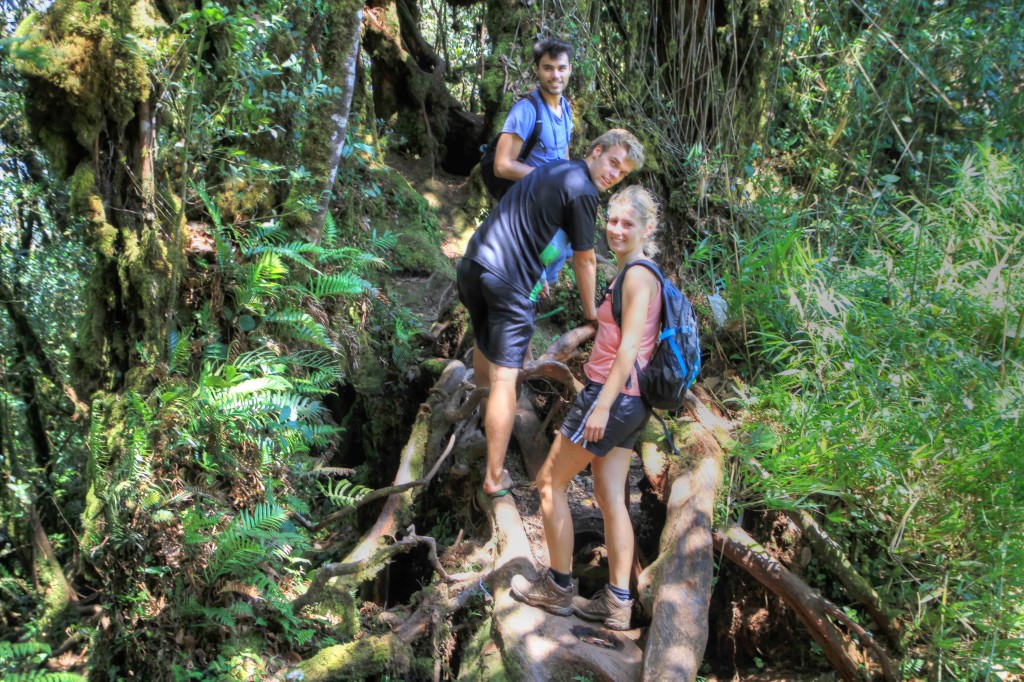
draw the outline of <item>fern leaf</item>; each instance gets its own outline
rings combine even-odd
[[[227,394],[232,397],[255,393],[259,393],[273,391],[288,391],[292,390],[292,385],[285,378],[278,376],[268,376],[244,380],[228,389]]]
[[[307,290],[313,297],[324,298],[334,296],[355,296],[363,293],[373,288],[367,281],[350,272],[344,272],[332,275],[322,275],[314,278]]]
[[[323,327],[318,323],[306,312],[295,309],[286,309],[281,311],[269,314],[263,319],[267,322],[279,325],[295,338],[320,345],[328,348],[332,347]]]

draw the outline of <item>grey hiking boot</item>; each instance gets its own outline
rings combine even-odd
[[[520,574],[513,576],[510,586],[511,594],[516,600],[535,607],[543,609],[555,615],[566,616],[570,615],[572,611],[573,587],[561,588],[546,570],[541,578],[534,582],[529,581],[526,577]]]
[[[630,624],[633,600],[619,600],[606,586],[591,599],[586,599],[579,596],[574,597],[572,603],[572,610],[581,618],[591,621],[603,621],[606,628],[620,631],[630,629]]]

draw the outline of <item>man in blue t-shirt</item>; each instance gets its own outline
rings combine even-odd
[[[538,87],[530,96],[515,103],[507,115],[495,150],[494,173],[499,177],[514,181],[521,179],[534,169],[550,161],[569,158],[569,150],[573,129],[571,107],[562,95],[572,72],[571,62],[573,51],[571,45],[556,39],[545,39],[533,44],[534,69],[538,80]],[[568,245],[562,245],[560,256],[546,268],[531,294],[531,298],[536,301],[540,295],[547,295],[548,285],[556,282],[563,263],[573,253]],[[537,109],[531,99],[537,100],[543,125],[538,141],[523,162],[518,161],[518,157],[536,122]]]
[[[529,294],[546,266],[559,256],[557,244],[567,242],[573,250],[573,261],[585,318],[596,325],[596,260],[594,252],[595,223],[599,192],[606,191],[643,164],[643,147],[629,131],[612,129],[593,141],[583,161],[558,160],[542,165],[513,185],[471,238],[457,272],[459,299],[467,307],[476,339],[473,361],[477,387],[491,387],[484,412],[487,441],[487,469],[483,483],[484,492],[493,497],[505,494],[513,482],[502,468],[514,421],[516,399],[515,386],[534,328],[534,304]]]

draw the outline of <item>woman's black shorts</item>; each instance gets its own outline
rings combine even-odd
[[[593,443],[583,439],[583,432],[603,385],[595,382],[588,382],[578,396],[560,430],[565,437],[597,456],[602,457],[615,447],[633,448],[639,434],[647,424],[650,413],[640,397],[619,393],[609,411],[609,419],[602,440]]]

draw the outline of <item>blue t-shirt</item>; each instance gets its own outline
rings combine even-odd
[[[568,152],[573,130],[571,111],[568,103],[564,98],[560,98],[560,115],[555,115],[543,100],[538,91],[534,90],[529,97],[520,100],[513,105],[506,118],[502,129],[502,133],[513,133],[519,136],[525,143],[532,132],[536,121],[536,110],[531,98],[538,102],[543,124],[539,139],[523,163],[530,166],[537,167],[549,161],[568,158]]]
[[[539,139],[523,163],[530,166],[537,167],[550,161],[568,158],[568,151],[573,131],[571,110],[565,97],[560,98],[561,116],[556,116],[545,103],[538,90],[534,90],[529,97],[520,100],[513,105],[506,118],[502,131],[517,134],[525,143],[532,132],[536,121],[536,110],[531,99],[538,102],[543,123]],[[567,239],[562,238],[559,251],[553,260],[547,263],[541,279],[531,291],[531,299],[537,300],[544,282],[551,284],[557,282],[561,270],[566,260],[572,256],[573,251]]]

